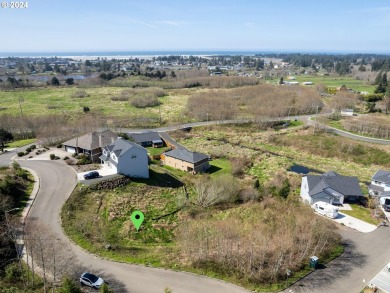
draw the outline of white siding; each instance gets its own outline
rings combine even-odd
[[[308,183],[306,175],[305,177],[302,177],[301,187],[300,196],[301,196],[304,203],[312,205],[312,200],[309,194],[309,188]]]
[[[140,147],[132,147],[125,153],[120,156],[117,168],[118,173],[128,176],[133,177],[145,178],[149,178],[148,157],[147,150]]]

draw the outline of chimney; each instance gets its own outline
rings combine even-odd
[[[102,136],[100,132],[99,137],[99,147],[103,148],[101,147],[103,147],[102,142]]]
[[[114,143],[115,139],[114,137],[111,137],[111,142]]]

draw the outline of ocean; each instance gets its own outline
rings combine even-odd
[[[0,57],[66,57],[70,56],[73,57],[77,56],[84,57],[108,57],[112,58],[117,57],[123,57],[134,56],[132,57],[145,56],[151,57],[156,56],[168,56],[172,55],[179,56],[177,55],[190,56],[207,56],[230,55],[232,56],[237,55],[241,55],[252,56],[256,54],[269,53],[273,52],[255,51],[242,51],[222,50],[216,51],[212,50],[202,51],[171,50],[172,51],[85,51],[63,52],[0,52]]]

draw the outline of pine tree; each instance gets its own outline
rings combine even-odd
[[[382,75],[379,83],[378,84],[378,85],[375,90],[375,93],[386,93],[386,92],[388,85],[387,77],[387,73],[383,73],[383,75]]]

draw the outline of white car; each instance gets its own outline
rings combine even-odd
[[[85,285],[90,287],[98,289],[104,284],[104,280],[101,278],[96,276],[96,275],[86,272],[82,274],[80,278],[80,283],[81,285]]]

